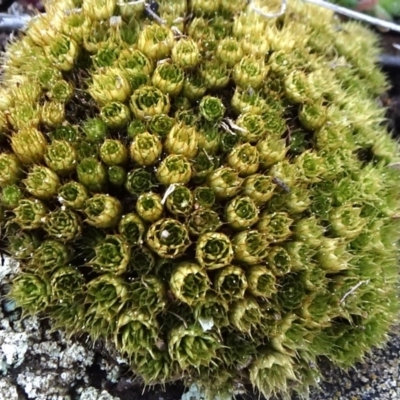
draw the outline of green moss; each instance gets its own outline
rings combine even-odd
[[[250,383],[266,396],[280,394],[288,398],[294,390],[303,395],[321,377],[316,363],[322,355],[341,367],[351,366],[373,347],[383,343],[398,314],[398,268],[400,229],[400,177],[390,165],[400,160],[399,147],[382,122],[386,111],[378,105],[377,97],[387,89],[386,77],[374,66],[379,51],[375,35],[355,22],[339,22],[329,11],[292,0],[284,17],[267,19],[238,0],[192,0],[190,11],[185,1],[160,0],[159,12],[166,25],[150,19],[141,3],[111,0],[64,1],[49,4],[46,14],[31,21],[24,36],[7,46],[1,89],[0,118],[4,139],[0,144],[0,203],[7,234],[7,251],[23,265],[10,294],[26,312],[50,316],[55,327],[109,341],[130,358],[132,370],[150,385],[182,379],[186,385],[196,384],[205,388],[210,398],[236,390],[239,384]],[[260,0],[261,9],[271,13],[280,2]],[[64,13],[64,8],[78,7],[77,13]]]

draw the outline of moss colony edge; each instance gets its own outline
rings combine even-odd
[[[382,343],[398,312],[399,171],[391,166],[399,161],[399,145],[388,135],[383,110],[377,99],[388,88],[385,78],[374,64],[379,51],[374,34],[355,22],[341,23],[331,12],[291,0],[285,16],[267,19],[240,0],[191,0],[189,10],[185,1],[158,1],[160,22],[154,19],[141,2],[102,0],[48,2],[47,13],[32,20],[22,37],[6,46],[0,98],[1,149],[0,170],[3,239],[7,252],[22,264],[10,294],[26,313],[50,316],[54,327],[108,341],[129,358],[133,370],[149,385],[181,379],[188,385],[196,381],[211,396],[240,389],[249,382],[266,396],[296,391],[305,396],[320,377],[317,361],[322,355],[341,367],[351,366],[374,346]],[[258,5],[268,13],[278,9],[278,1],[264,1]]]

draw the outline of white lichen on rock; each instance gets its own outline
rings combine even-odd
[[[26,333],[12,333],[9,331],[0,331],[0,356],[3,361],[8,366],[19,367],[24,360],[24,356],[28,349],[28,337]]]
[[[82,391],[79,397],[79,400],[119,400],[119,397],[115,397],[111,396],[108,392],[104,390],[100,392],[99,390],[93,387],[88,387]]]
[[[18,393],[16,388],[10,381],[7,377],[2,377],[4,378],[0,378],[0,397],[1,399],[14,400],[19,400],[19,398]]]

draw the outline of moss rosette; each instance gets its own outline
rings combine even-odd
[[[6,45],[1,85],[0,204],[5,211],[1,224],[5,249],[22,263],[10,295],[29,314],[41,313],[72,334],[85,334],[114,343],[118,351],[129,356],[132,370],[149,385],[181,380],[187,385],[197,382],[211,399],[249,383],[267,397],[277,393],[288,399],[293,391],[305,395],[321,376],[317,361],[324,356],[343,369],[362,359],[372,347],[384,343],[398,314],[398,268],[400,228],[400,176],[394,167],[400,160],[399,147],[384,123],[385,111],[376,100],[389,88],[385,76],[374,66],[379,52],[375,35],[356,22],[340,22],[330,11],[293,0],[283,16],[266,18],[242,0],[158,0],[160,21],[151,17],[143,3],[111,0],[66,0],[47,2],[46,13],[31,20],[23,36]],[[266,13],[278,12],[280,0],[251,2]]]

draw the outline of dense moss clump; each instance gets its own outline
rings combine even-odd
[[[140,1],[90,0],[57,0],[47,5],[47,13],[33,19],[22,36],[8,45],[4,55],[0,102],[1,145],[0,180],[4,239],[8,253],[21,262],[21,271],[14,280],[11,295],[26,313],[49,315],[55,327],[109,341],[130,359],[132,368],[148,385],[182,379],[188,385],[195,381],[212,395],[240,390],[247,381],[266,396],[277,393],[288,395],[293,391],[306,395],[309,386],[319,381],[318,358],[324,356],[343,368],[350,366],[374,346],[382,343],[397,314],[399,216],[399,147],[387,132],[378,98],[388,84],[374,64],[378,51],[374,34],[354,22],[341,23],[331,12],[292,0],[284,16],[265,16],[278,10],[279,2],[269,1],[249,5],[243,0],[191,0],[189,10],[186,1],[164,0],[149,6]]]

